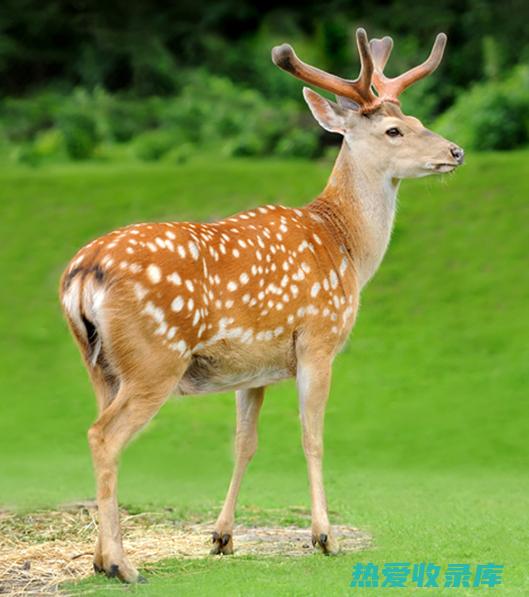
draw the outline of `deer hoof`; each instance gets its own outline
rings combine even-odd
[[[323,533],[318,534],[320,535],[312,535],[312,545],[320,549],[324,555],[334,555],[338,553],[338,549],[336,544],[333,538],[329,534]]]
[[[213,546],[209,553],[212,555],[217,555],[221,554],[226,555],[233,555],[233,539],[231,533],[225,533],[221,534],[215,531],[212,535],[212,540]]]
[[[95,573],[104,573],[109,578],[117,578],[125,583],[146,583],[147,581],[143,576],[139,575],[135,568],[125,562],[121,564],[112,564],[108,566],[101,565],[99,562],[94,561],[93,566]]]

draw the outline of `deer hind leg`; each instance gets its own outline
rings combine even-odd
[[[95,392],[98,409],[98,414],[101,414],[116,397],[120,386],[120,381],[118,376],[110,372],[109,366],[98,363],[94,366],[87,365],[87,368],[91,382]]]
[[[101,366],[97,365],[93,367],[87,366],[88,371],[96,397],[98,409],[99,416],[116,397],[119,387],[119,381],[117,377],[107,375]],[[94,568],[99,571],[103,569],[103,565],[101,549],[101,542],[98,535],[94,553]]]
[[[94,560],[94,569],[98,572],[104,572],[109,576],[116,576],[127,583],[142,580],[137,571],[130,563],[124,554],[120,527],[117,494],[117,477],[118,461],[120,453],[129,440],[155,415],[177,383],[178,376],[156,376],[156,384],[151,385],[152,377],[145,375],[140,379],[123,380],[116,396],[101,413],[99,417],[89,430],[88,435],[93,461],[96,479],[99,520],[99,533]]]
[[[222,510],[216,522],[212,538],[214,545],[211,550],[211,554],[223,554],[227,555],[233,553],[233,539],[232,535],[236,503],[242,479],[246,469],[257,448],[257,423],[264,396],[264,387],[238,391],[236,395],[237,421],[235,443],[235,464],[231,480]]]
[[[314,546],[318,546],[325,554],[337,553],[337,546],[332,534],[329,522],[322,473],[324,415],[330,387],[331,369],[332,359],[320,354],[316,355],[303,351],[303,355],[298,355],[297,382],[302,432],[302,442],[307,464],[311,495],[312,509],[312,542]]]

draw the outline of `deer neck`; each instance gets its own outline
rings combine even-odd
[[[396,211],[396,203],[399,181],[390,177],[373,163],[354,155],[348,144],[344,141],[328,182],[323,192],[310,206],[322,215],[333,229],[333,233],[338,242],[346,247],[356,270],[360,287],[364,286],[375,273],[383,258],[390,240]]]

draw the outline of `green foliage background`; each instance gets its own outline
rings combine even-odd
[[[409,90],[402,99],[405,111],[425,120],[427,125],[443,114],[437,125],[441,132],[457,129],[467,149],[507,149],[525,145],[529,138],[529,25],[529,6],[524,0],[510,0],[500,3],[487,0],[466,0],[462,2],[410,3],[401,0],[370,2],[333,1],[296,4],[234,0],[186,3],[66,1],[5,0],[0,8],[0,157],[36,166],[47,161],[132,158],[149,161],[167,160],[179,163],[206,149],[229,156],[248,156],[317,157],[334,141],[317,128],[302,105],[300,83],[271,65],[270,50],[277,42],[290,41],[305,60],[346,77],[355,77],[359,69],[353,29],[364,25],[372,37],[392,34],[396,45],[387,70],[391,76],[415,65],[427,55],[437,31],[447,31],[450,44],[438,73]]]

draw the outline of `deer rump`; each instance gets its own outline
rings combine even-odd
[[[290,378],[295,376],[296,367],[295,348],[295,333],[291,337],[280,338],[258,350],[248,351],[248,347],[235,339],[219,339],[212,345],[192,354],[185,372],[173,391],[174,395],[206,394],[241,389],[257,388]],[[71,330],[78,343],[87,366],[100,369],[104,376],[117,390],[122,375],[109,338],[104,326],[111,313],[113,317],[120,308],[112,305],[112,291],[122,284],[130,285],[127,280],[109,280],[103,271],[97,267],[73,269],[63,280],[63,304]],[[150,342],[150,336],[141,332],[139,342]],[[129,323],[128,335],[136,336]]]

